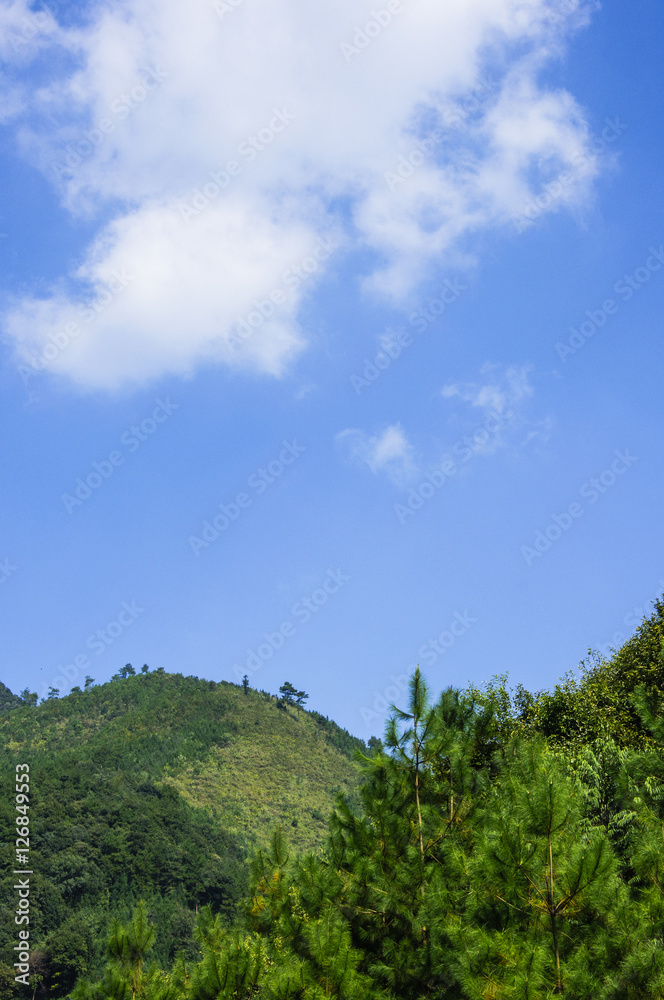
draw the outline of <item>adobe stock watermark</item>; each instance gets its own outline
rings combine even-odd
[[[55,359],[62,354],[83,331],[78,323],[68,322],[61,330],[49,335],[47,343],[40,352],[33,351],[28,355],[29,366],[23,363],[17,364],[16,369],[22,380],[24,385],[28,384],[29,379],[44,372]],[[119,270],[115,269],[111,272],[111,277],[102,285],[97,286],[95,297],[87,303],[78,306],[78,312],[85,324],[90,325],[105,311],[118,295],[122,293],[134,277],[123,268]]]
[[[18,571],[18,567],[12,563],[9,558],[6,558],[0,562],[0,584],[4,584],[6,582]]]
[[[411,674],[416,668],[418,664],[412,664],[406,669],[410,672],[397,675],[391,674],[389,679],[392,683],[385,688],[382,693],[374,692],[374,698],[371,708],[364,706],[359,710],[364,723],[367,724],[375,720],[382,720],[385,713],[396,700],[407,692]]]
[[[30,16],[25,16],[21,23],[21,33],[17,35],[14,31],[8,38],[15,53],[20,51],[24,46],[31,43],[42,32],[51,27],[47,14],[55,15],[59,8],[67,4],[70,0],[43,0],[40,10],[30,12]]]
[[[360,395],[363,389],[368,387],[376,381],[384,371],[388,369],[396,359],[400,357],[404,349],[412,345],[413,341],[409,333],[403,327],[396,330],[389,328],[379,338],[380,347],[373,359],[365,358],[363,364],[362,375],[353,374],[349,378],[356,395]]]
[[[446,278],[437,295],[431,298],[427,304],[421,307],[409,316],[409,324],[415,327],[416,332],[423,333],[434,322],[442,316],[448,306],[456,302],[463,292],[467,290],[468,286],[464,285],[457,279]]]
[[[460,467],[448,451],[438,467],[426,475],[418,487],[410,489],[404,503],[394,503],[394,510],[399,523],[403,525],[407,519],[413,516],[441,489],[458,473]],[[491,409],[483,423],[455,443],[450,451],[463,465],[479,452],[485,450],[492,438],[496,438],[502,428],[508,423],[509,417]]]
[[[556,342],[555,348],[561,361],[565,363],[569,356],[576,354],[598,330],[604,327],[609,318],[617,314],[621,305],[631,300],[635,294],[649,282],[653,274],[660,270],[664,262],[664,245],[660,245],[658,249],[650,246],[648,256],[643,264],[630,273],[624,274],[613,286],[613,293],[620,297],[621,303],[612,298],[606,298],[598,308],[585,310],[585,318],[577,327],[570,327],[570,337],[564,342]]]
[[[253,302],[253,309],[244,317],[236,320],[227,341],[230,346],[236,348],[251,337],[287,300],[287,294],[282,288],[295,291],[301,284],[309,279],[319,271],[322,265],[341,245],[332,239],[321,237],[311,252],[289,268],[282,276],[281,285],[275,288],[264,298]]]
[[[373,358],[365,358],[363,362],[362,373],[349,376],[350,383],[357,395],[378,380],[382,373],[390,367],[413,342],[409,333],[403,327],[396,330],[389,328],[379,338],[379,349]],[[432,297],[427,304],[421,307],[409,317],[409,323],[420,333],[424,332],[432,323],[442,315],[447,307],[455,302],[468,287],[456,280],[445,279],[437,296]]]
[[[84,161],[91,156],[103,143],[106,137],[114,132],[118,122],[125,120],[148,96],[150,92],[157,88],[170,75],[158,66],[153,68],[145,68],[142,72],[141,82],[133,87],[128,93],[122,93],[110,103],[111,116],[100,119],[94,127],[83,131],[80,138],[68,144],[60,153],[61,158],[52,160],[49,166],[57,179],[73,176]]]
[[[443,140],[445,133],[442,128],[435,128],[426,137],[417,141],[409,153],[401,155],[395,168],[384,172],[384,178],[389,190],[394,191],[397,186],[404,183],[414,174],[417,169],[423,165],[431,153]]]
[[[430,155],[443,141],[447,133],[446,127],[436,127],[423,138],[416,141],[410,152],[401,155],[394,169],[384,172],[384,179],[390,191],[394,191],[396,187],[405,182],[424,164]],[[478,111],[496,89],[496,83],[491,79],[481,78],[479,85],[472,93],[442,111],[441,118],[445,126],[458,126],[468,119],[470,115]]]
[[[478,620],[466,610],[462,613],[458,611],[454,612],[448,628],[419,647],[418,654],[429,666],[434,665]],[[407,692],[410,678],[419,664],[411,663],[401,675],[390,674],[391,685],[387,686],[382,693],[376,692],[371,708],[361,707],[360,712],[365,724],[384,717],[384,714],[396,700]]]
[[[103,655],[135,622],[145,609],[138,606],[136,600],[123,601],[117,614],[114,618],[88,636],[85,643],[85,649],[93,653],[97,657]],[[89,654],[84,651],[73,657],[70,663],[59,666],[56,673],[50,683],[44,682],[40,689],[39,695],[42,700],[47,696],[49,690],[53,688],[59,691],[65,687],[68,683],[73,684],[82,672],[91,668],[92,660]]]
[[[334,571],[329,569],[321,586],[308,595],[304,596],[294,603],[290,612],[292,618],[284,620],[274,631],[263,633],[263,641],[255,649],[247,648],[244,665],[234,664],[233,672],[239,684],[246,673],[250,678],[284,645],[285,641],[295,635],[298,626],[294,623],[293,618],[300,624],[306,624],[327,604],[331,596],[337,593],[350,579],[340,568]]]
[[[282,441],[283,446],[277,458],[273,459],[248,477],[247,486],[253,493],[241,491],[229,503],[219,503],[219,512],[203,522],[200,536],[190,534],[188,541],[193,553],[198,557],[202,549],[208,549],[232,524],[238,520],[242,512],[252,505],[254,497],[262,495],[270,485],[280,478],[288,467],[292,465],[306,449],[294,440],[292,442]]]
[[[453,101],[442,109],[440,116],[444,125],[448,127],[457,127],[467,121],[470,116],[480,111],[486,102],[497,90],[497,83],[490,77],[480,77],[478,84],[470,93]]]
[[[61,498],[67,512],[70,516],[75,509],[79,507],[115,473],[116,469],[125,464],[126,454],[120,449],[113,449],[104,460],[92,462],[92,470],[84,477],[78,477],[72,494],[64,493]],[[148,416],[139,423],[131,426],[121,435],[120,442],[127,454],[134,454],[146,440],[152,437],[159,427],[166,422],[172,413],[180,407],[168,398],[166,400],[156,399],[156,405]]]
[[[18,876],[29,876],[25,878],[18,878],[13,888],[17,891],[17,907],[15,911],[14,922],[15,926],[21,928],[15,932],[19,943],[13,945],[14,957],[13,967],[16,972],[14,980],[26,986],[30,986],[30,947],[29,943],[30,933],[28,929],[30,922],[30,876],[34,870],[26,868],[30,862],[30,794],[35,785],[30,783],[30,766],[26,763],[18,763],[15,767],[15,838],[14,845],[15,857],[13,875]]]
[[[238,145],[237,152],[241,159],[229,159],[219,170],[209,172],[210,180],[203,183],[201,187],[194,188],[178,206],[182,218],[186,223],[195,218],[227,189],[233,180],[241,175],[245,168],[256,159],[259,153],[263,151],[297,118],[285,108],[281,109],[274,108],[272,116],[267,124],[258,130],[256,134],[249,136]]]
[[[574,500],[561,514],[552,514],[549,522],[545,528],[537,531],[531,545],[523,545],[520,550],[527,566],[531,567],[534,560],[539,558],[575,524],[585,513],[584,504]],[[622,476],[631,468],[638,458],[630,453],[629,449],[614,452],[615,457],[611,464],[598,475],[590,479],[580,487],[579,494],[587,503],[587,507],[594,505],[616,482]]]
[[[420,646],[418,654],[427,665],[431,666],[435,664],[439,658],[443,657],[459,638],[465,634],[479,620],[471,615],[466,609],[463,613],[455,611],[447,629],[443,631],[437,636]]]
[[[543,187],[542,193],[524,204],[520,213],[511,218],[518,234],[532,226],[555,201],[559,199],[574,182],[576,178],[569,170],[565,170]],[[613,119],[605,118],[605,125],[600,135],[593,136],[590,141],[590,148],[589,152],[578,151],[572,155],[572,166],[579,168],[592,166],[591,154],[600,155],[629,127],[620,121],[619,116]]]
[[[347,63],[367,49],[371,44],[392,22],[395,17],[403,12],[402,0],[389,0],[385,7],[378,10],[372,10],[370,18],[362,25],[356,26],[351,42],[340,42],[340,49]]]

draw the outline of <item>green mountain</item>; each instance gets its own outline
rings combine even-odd
[[[160,924],[156,956],[167,964],[180,949],[192,951],[195,910],[207,904],[230,919],[247,891],[247,863],[257,846],[267,844],[275,827],[287,827],[291,845],[300,852],[323,845],[329,816],[338,792],[358,801],[360,778],[351,756],[365,745],[319,714],[289,707],[269,693],[157,671],[120,679],[32,707],[17,707],[9,690],[0,691],[6,708],[0,715],[0,751],[3,775],[0,851],[3,873],[14,868],[15,811],[14,776],[16,764],[30,765],[31,946],[37,946],[45,980],[60,997],[80,973],[100,968],[111,915],[127,916],[138,897],[147,899]],[[12,875],[3,878],[0,911],[0,953],[10,955],[14,940]]]
[[[508,691],[506,676],[462,691],[448,689],[433,706],[418,670],[412,679],[408,711],[397,712],[359,769],[352,756],[365,745],[319,714],[298,709],[295,688],[284,696],[157,671],[136,676],[128,666],[109,683],[34,706],[2,687],[0,697],[2,895],[0,899],[0,999],[65,1000],[351,1000],[434,1000],[566,995],[591,1000],[655,1000],[664,994],[664,604],[660,600],[630,640],[607,660],[594,653],[578,675],[570,673],[550,692]],[[15,986],[12,964],[16,937],[14,768],[20,763],[30,768],[30,987]]]
[[[479,688],[444,690],[435,704],[418,668],[411,678],[407,702],[387,723],[383,744],[362,759],[361,809],[340,798],[330,820],[326,849],[300,854],[289,849],[282,830],[253,859],[248,901],[232,929],[206,906],[197,916],[198,956],[166,965],[153,961],[153,929],[159,925],[148,904],[139,902],[130,918],[113,926],[104,976],[79,979],[68,1000],[545,1000],[662,1000],[664,992],[664,604],[660,601],[632,638],[609,659],[594,655],[578,677],[569,674],[552,692],[533,695],[519,687],[513,697],[500,676]],[[187,772],[187,788],[200,797],[203,783]]]

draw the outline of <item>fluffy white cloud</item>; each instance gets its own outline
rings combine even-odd
[[[91,291],[79,299],[60,291],[48,299],[27,299],[7,316],[7,330],[18,344],[27,363],[54,372],[64,372],[83,384],[117,387],[126,379],[145,381],[159,371],[188,372],[197,361],[205,358],[246,366],[278,376],[302,344],[295,315],[298,298],[292,282],[308,277],[304,268],[311,260],[318,266],[314,252],[334,246],[333,241],[314,243],[311,232],[297,220],[273,219],[255,203],[237,199],[233,202],[215,202],[190,225],[184,227],[177,208],[158,205],[142,208],[113,222],[90,250],[87,261],[75,274]]]
[[[587,19],[587,5],[575,0],[468,0],[455,5],[426,0],[374,5],[380,18],[351,0],[313,6],[301,0],[215,0],[116,0],[95,5],[86,24],[64,29],[45,23],[32,54],[52,60],[50,80],[32,96],[33,113],[15,118],[24,153],[52,179],[70,212],[105,220],[81,267],[45,297],[19,299],[6,317],[6,329],[26,363],[44,353],[90,298],[104,296],[109,274],[120,268],[133,275],[126,287],[48,365],[84,385],[110,387],[171,372],[187,372],[204,359],[246,364],[278,375],[306,342],[297,322],[299,306],[332,255],[302,269],[323,236],[353,248],[372,248],[379,263],[367,283],[372,291],[400,302],[433,267],[472,255],[474,233],[509,223],[542,186],[565,170],[570,178],[549,211],[582,199],[596,169],[583,116],[570,94],[541,85],[540,72],[571,30]],[[285,298],[238,344],[235,324],[280,290]],[[0,22],[24,14],[26,4],[0,1]],[[22,65],[26,58],[23,45],[14,54]],[[65,46],[69,59],[54,58]]]
[[[397,485],[401,486],[411,480],[418,470],[413,457],[413,450],[400,424],[388,426],[378,434],[371,436],[358,429],[347,429],[339,433],[336,437],[337,444],[348,449],[351,459],[361,465],[366,465],[374,474],[385,473]]]

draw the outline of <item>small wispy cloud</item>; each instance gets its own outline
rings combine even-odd
[[[487,411],[492,410],[503,416],[523,400],[533,395],[533,388],[529,380],[530,365],[504,367],[498,364],[488,362],[480,369],[480,374],[488,377],[489,381],[451,384],[445,385],[441,391],[444,398],[448,399],[457,397],[474,407]]]
[[[531,365],[509,365],[487,362],[480,370],[481,381],[452,383],[443,386],[441,394],[446,400],[458,399],[471,409],[454,415],[454,423],[458,425],[478,420],[492,431],[488,436],[480,432],[481,446],[475,442],[474,449],[477,453],[491,454],[510,441],[514,444],[514,431],[520,436],[519,448],[535,441],[543,442],[549,439],[554,420],[550,417],[534,419],[528,411],[528,404],[534,395],[534,389],[530,379]]]
[[[335,436],[338,446],[347,448],[351,460],[361,465],[367,466],[374,474],[385,473],[395,485],[402,487],[417,474],[417,467],[412,446],[409,442],[401,424],[389,425],[380,432],[372,436],[359,429],[346,429]]]
[[[319,391],[319,386],[313,383],[306,383],[299,387],[295,394],[295,400],[300,401],[311,395]]]

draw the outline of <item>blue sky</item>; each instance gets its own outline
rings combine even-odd
[[[661,194],[663,9],[652,1],[633,7],[572,0],[474,0],[453,11],[428,0],[370,6],[341,0],[318,11],[298,0],[178,3],[168,0],[31,6],[0,2],[3,104],[0,112],[2,388],[0,587],[4,644],[3,681],[16,691],[106,681],[126,662],[232,682],[248,672],[253,686],[275,692],[286,679],[310,693],[310,705],[362,737],[382,733],[388,702],[404,700],[407,675],[418,662],[435,692],[502,673],[534,690],[550,687],[593,648],[605,650],[628,637],[664,586],[662,550],[661,320],[664,297],[664,223]]]

